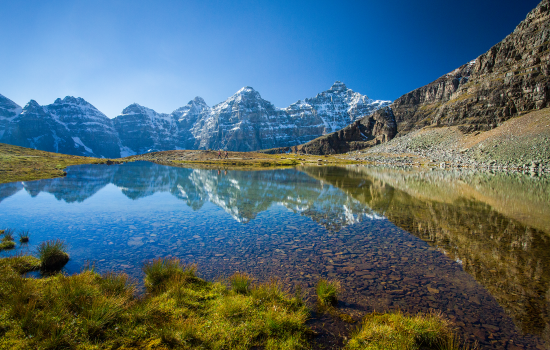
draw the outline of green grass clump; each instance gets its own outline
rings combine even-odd
[[[1,241],[0,244],[0,251],[5,250],[11,249],[15,248],[16,245],[15,242],[11,241]]]
[[[320,279],[316,286],[317,299],[319,303],[323,306],[332,306],[337,304],[338,300],[338,295],[340,291],[340,283],[337,281],[331,281],[323,279]]]
[[[186,265],[176,258],[171,259],[155,259],[143,265],[143,271],[145,274],[145,287],[151,292],[167,287],[167,282],[177,280],[183,282],[187,279],[194,279],[196,276],[196,265]]]
[[[14,256],[0,259],[0,272],[3,269],[11,269],[20,274],[23,274],[27,272],[38,270],[40,267],[40,259],[30,256],[16,255],[18,256]]]
[[[27,231],[21,230],[19,234],[19,239],[20,243],[28,243],[30,235],[28,229]]]
[[[3,232],[1,233],[2,237],[1,241],[3,242],[14,241],[14,230],[9,228],[1,231]]]
[[[41,262],[41,269],[45,271],[56,271],[61,269],[69,260],[69,256],[66,251],[67,247],[63,241],[59,240],[49,240],[40,244],[37,251]]]
[[[449,350],[456,350],[460,349],[459,342],[451,330],[449,322],[443,318],[440,314],[418,314],[414,316],[406,316],[400,312],[384,314],[374,313],[366,316],[363,321],[362,327],[353,334],[350,340],[346,345],[345,349],[352,350],[405,350],[426,349]]]
[[[0,251],[5,250],[11,249],[15,248],[16,245],[14,241],[13,234],[14,231],[11,229],[0,230],[0,237],[1,235],[0,244]]]
[[[308,335],[310,331],[305,325],[309,313],[302,301],[286,294],[276,281],[252,287],[247,295],[240,294],[220,283],[209,283],[195,276],[194,265],[191,269],[174,259],[156,260],[146,265],[147,277],[156,276],[154,287],[143,297],[134,296],[134,285],[130,283],[127,276],[110,273],[101,276],[90,269],[71,276],[58,274],[40,279],[23,278],[15,267],[17,262],[0,258],[0,348],[41,349],[77,348],[84,349],[168,349],[172,348],[185,349],[308,349]]]
[[[237,272],[234,274],[229,278],[230,284],[232,288],[236,293],[243,294],[247,294],[250,290],[251,279],[249,275],[245,273]]]

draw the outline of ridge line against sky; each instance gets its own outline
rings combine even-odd
[[[244,86],[251,86],[275,106],[283,107],[326,90],[338,79],[351,89],[374,99],[391,100],[428,83],[481,55],[511,32],[540,1],[490,0],[476,1],[390,0],[383,3],[376,1],[278,1],[274,2],[245,0],[223,1],[117,1],[13,1],[1,0],[0,29],[4,39],[0,63],[4,75],[0,82],[0,93],[23,107],[32,98],[43,106],[68,95],[83,98],[111,118],[121,113],[123,109],[134,102],[162,113],[169,113],[186,104],[196,96],[202,96],[209,106],[222,102]]]

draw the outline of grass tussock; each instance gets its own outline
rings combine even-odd
[[[27,243],[29,242],[30,234],[28,230],[23,230],[19,232],[19,239],[20,243]]]
[[[67,252],[67,247],[65,243],[61,240],[49,240],[40,244],[37,250],[41,264],[41,269],[44,271],[56,271],[61,269],[69,260],[69,256]]]
[[[11,229],[6,229],[4,230],[0,230],[0,251],[5,250],[7,250],[15,248],[16,244],[15,244],[13,235],[14,231]]]
[[[145,274],[145,286],[149,292],[153,292],[167,288],[170,282],[177,281],[181,283],[190,282],[198,279],[196,276],[196,264],[186,265],[176,258],[170,259],[158,259],[155,259],[144,264],[143,271]]]
[[[449,350],[470,349],[467,347],[463,347],[459,340],[452,332],[449,322],[440,315],[435,313],[427,314],[420,314],[413,316],[407,316],[400,312],[383,314],[375,313],[366,316],[363,321],[362,325],[352,336],[345,348],[349,350],[405,350],[426,349]]]
[[[134,295],[135,287],[126,275],[110,273],[101,276],[90,269],[71,276],[58,274],[40,279],[22,278],[15,259],[8,258],[0,260],[0,348],[30,348],[53,349],[71,348],[92,349],[114,348],[131,349],[247,349],[253,348],[278,349],[308,349],[308,329],[305,324],[309,312],[302,301],[285,293],[277,281],[250,287],[246,295],[227,287],[221,283],[210,283],[196,277],[194,265],[185,265],[174,259],[155,260],[145,265],[147,293],[142,299]]]
[[[15,248],[16,245],[15,242],[11,241],[0,241],[0,251],[5,250],[7,250]]]
[[[243,294],[249,294],[252,279],[251,278],[248,274],[239,272],[237,272],[234,274],[229,278],[230,284],[232,288],[236,293]]]
[[[0,272],[7,270],[12,270],[19,274],[23,274],[27,272],[39,270],[40,266],[40,261],[38,258],[31,256],[18,255],[14,256],[5,258],[0,258]]]
[[[2,232],[0,234],[2,237],[1,241],[5,242],[8,241],[14,241],[14,232],[16,232],[12,229],[8,228],[4,230],[2,230]]]
[[[320,279],[316,286],[317,299],[320,305],[325,306],[333,306],[337,304],[338,300],[338,295],[340,291],[341,287],[340,283],[337,281],[331,281],[323,279]]]

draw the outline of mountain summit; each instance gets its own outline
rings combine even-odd
[[[160,113],[135,103],[125,108],[120,115],[111,120],[84,99],[68,96],[63,99],[56,99],[52,105],[42,106],[33,101],[22,109],[11,101],[0,95],[0,142],[62,153],[112,158],[156,151],[180,149],[223,149],[235,151],[246,151],[293,146],[340,129],[357,119],[387,105],[390,101],[371,100],[366,96],[348,89],[342,82],[337,81],[327,90],[314,97],[299,101],[286,108],[278,108],[261,97],[260,93],[250,86],[243,87],[228,99],[210,108],[200,96],[195,98],[171,113]]]

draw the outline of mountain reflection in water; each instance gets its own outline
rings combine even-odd
[[[409,171],[372,167],[350,167],[345,169],[308,168],[307,173],[339,188],[385,217],[393,223],[443,251],[448,257],[461,263],[465,271],[469,273],[491,293],[523,332],[541,335],[548,341],[550,337],[550,182],[548,178],[532,177],[524,174],[436,171]]]
[[[225,171],[168,167],[144,162],[120,165],[87,165],[70,167],[66,178],[0,185],[0,225],[31,230],[34,245],[43,239],[62,238],[70,244],[72,259],[67,271],[77,271],[85,260],[95,260],[99,269],[123,270],[137,277],[142,260],[171,255],[198,262],[201,273],[210,279],[239,270],[250,272],[261,280],[277,274],[289,286],[300,284],[311,289],[319,277],[339,278],[343,284],[346,307],[353,311],[384,311],[398,308],[412,312],[439,309],[453,320],[467,338],[477,339],[483,348],[533,347],[540,342],[533,334],[549,343],[550,259],[550,184],[548,178],[533,178],[523,175],[492,174],[444,171],[410,171],[358,166],[345,168],[319,167],[264,171]],[[40,196],[40,192],[51,193],[58,201]]]
[[[104,166],[75,166],[70,168],[67,177],[21,183],[11,183],[0,185],[0,201],[24,189],[34,198],[41,192],[51,193],[58,199],[68,203],[82,202],[109,184],[117,186],[126,197],[134,200],[150,196],[158,192],[167,192],[182,200],[193,210],[200,210],[207,201],[220,207],[238,221],[246,223],[255,218],[257,214],[266,210],[273,204],[280,204],[296,213],[301,213],[324,225],[327,229],[338,230],[343,226],[360,221],[364,216],[373,219],[378,216],[362,203],[332,186],[325,186],[323,182],[312,178],[301,171],[291,169],[283,171],[254,171],[250,172],[195,169],[169,167],[145,162],[136,162],[123,165]]]

